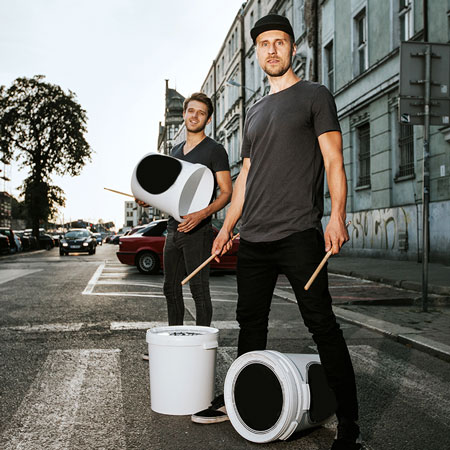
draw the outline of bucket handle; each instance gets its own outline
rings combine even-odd
[[[204,343],[203,345],[203,349],[207,350],[212,349],[218,348],[218,343],[216,342],[212,343]]]

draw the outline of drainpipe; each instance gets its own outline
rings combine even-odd
[[[428,0],[423,0],[423,40],[424,42],[428,42]]]
[[[217,102],[216,75],[216,60],[213,60],[213,85],[214,83],[213,100],[214,111],[213,120],[213,139],[216,139],[216,127],[217,107]]]
[[[318,71],[319,63],[319,54],[318,47],[319,37],[319,33],[318,8],[318,2],[313,2],[313,7],[312,15],[313,13],[314,33],[314,39],[313,50],[314,60],[313,64],[314,72],[314,81],[317,82],[319,81]]]
[[[240,97],[241,95],[241,133],[243,133],[246,112],[245,111],[246,96],[245,95],[246,77],[245,54],[245,38],[244,15],[244,6],[242,6],[239,12],[240,16],[239,15],[241,34],[240,32],[241,45],[240,56],[241,62],[240,60],[241,68],[241,80],[240,82],[241,86],[240,88],[241,92]]]

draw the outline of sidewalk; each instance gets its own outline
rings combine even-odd
[[[355,305],[335,306],[334,310],[337,317],[381,333],[393,339],[441,358],[450,361],[450,284],[450,266],[430,262],[428,277],[429,281],[428,290],[429,294],[436,294],[444,297],[430,299],[427,313],[423,312],[421,303],[414,305],[397,306],[385,305]],[[417,291],[420,299],[422,290],[422,264],[409,261],[394,261],[375,258],[367,258],[343,256],[331,257],[328,263],[329,273],[333,273],[361,278],[411,290]]]

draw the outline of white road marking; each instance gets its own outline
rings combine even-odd
[[[148,293],[136,292],[93,292],[86,295],[97,296],[101,296],[122,297],[137,297],[158,298],[164,298],[166,297],[162,294]]]
[[[140,286],[151,287],[160,288],[162,287],[162,283],[159,284],[155,283],[139,282],[119,281],[112,281],[114,280],[109,281],[101,280],[102,281],[97,281],[96,285],[125,285]]]
[[[118,322],[111,322],[110,327],[110,331],[135,330],[146,330],[155,327],[163,327],[168,326],[168,322],[158,321],[141,322],[137,321],[133,322],[131,321],[127,322],[127,321],[122,322],[116,321]],[[220,330],[237,330],[240,328],[236,320],[222,321],[212,321],[211,326],[219,329]],[[299,324],[282,322],[283,321],[272,320],[274,321],[269,321],[269,328],[278,329],[294,329],[299,327]],[[195,321],[184,321],[184,325],[191,326],[195,326]]]
[[[51,351],[10,423],[0,438],[0,448],[7,450],[25,449],[30,450],[56,450],[74,448],[81,450],[95,448],[112,448],[120,450],[126,448],[120,368],[120,351],[115,349],[106,350],[98,349],[86,350],[59,350]]]
[[[0,270],[0,284],[2,284],[27,275],[44,270],[42,269],[2,269],[4,270]]]
[[[32,333],[37,332],[70,332],[79,331],[83,327],[84,323],[69,323],[65,324],[57,323],[51,324],[41,324],[33,325],[13,326],[1,327],[0,330],[5,331],[13,331],[28,332]]]
[[[105,263],[101,263],[103,264],[100,264],[96,271],[88,283],[85,289],[82,293],[83,295],[87,295],[91,294],[103,270],[105,266]]]

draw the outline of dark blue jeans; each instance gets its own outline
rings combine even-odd
[[[357,420],[358,408],[355,378],[351,359],[341,330],[332,309],[332,302],[328,287],[328,277],[326,267],[324,267],[308,291],[304,291],[304,286],[326,253],[322,234],[316,229],[310,229],[302,232],[298,232],[278,241],[257,243],[248,242],[241,238],[238,254],[237,276],[238,290],[237,320],[240,326],[238,349],[238,356],[250,351],[265,349],[267,342],[269,311],[276,282],[279,273],[285,274],[294,290],[302,317],[316,344],[329,384],[337,399],[337,419]]]
[[[188,233],[184,233],[169,229],[164,248],[164,292],[167,302],[169,325],[183,325],[185,310],[181,282],[184,278],[208,258],[211,254],[213,238],[213,233],[210,223]],[[196,308],[196,325],[209,326],[212,318],[212,306],[209,287],[209,264],[190,280],[189,284]]]

